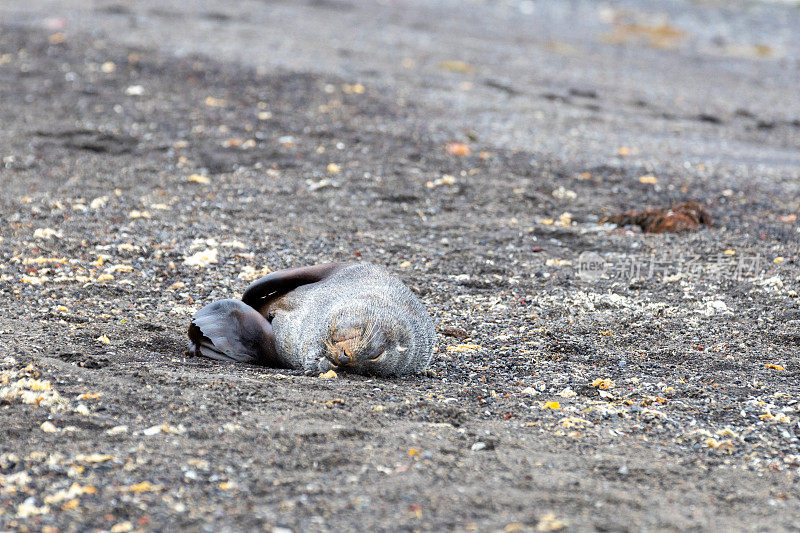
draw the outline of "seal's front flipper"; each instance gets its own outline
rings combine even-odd
[[[342,263],[329,263],[319,265],[281,270],[273,272],[257,280],[246,289],[242,297],[244,303],[259,311],[265,310],[271,300],[287,293],[303,285],[319,282],[325,279],[346,265]]]
[[[226,299],[211,303],[198,311],[193,317],[188,332],[189,337],[194,346],[195,355],[202,355],[216,360],[270,364],[275,364],[275,345],[271,326],[262,315],[239,300]]]
[[[335,368],[324,356],[319,359],[309,364],[304,365],[304,371],[305,375],[310,376],[315,376],[321,373],[325,373]]]

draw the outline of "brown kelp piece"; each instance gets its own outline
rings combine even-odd
[[[640,211],[632,210],[606,217],[602,221],[613,223],[619,226],[639,226],[645,233],[677,233],[697,230],[702,225],[710,226],[712,223],[710,215],[703,205],[695,201],[686,201],[674,205],[669,208],[653,208]]]

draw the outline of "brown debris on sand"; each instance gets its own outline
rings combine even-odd
[[[677,233],[697,230],[702,225],[708,226],[712,225],[711,217],[703,205],[695,201],[687,201],[675,204],[668,208],[653,208],[640,211],[631,210],[606,217],[602,221],[613,223],[621,227],[626,226],[638,226],[646,233]]]

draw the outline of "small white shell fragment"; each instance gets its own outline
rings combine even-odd
[[[184,259],[184,264],[190,266],[206,267],[210,264],[217,263],[218,250],[215,248],[210,248],[196,253]]]

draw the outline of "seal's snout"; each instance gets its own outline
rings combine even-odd
[[[358,327],[350,327],[341,329],[333,329],[329,340],[327,344],[327,357],[331,362],[337,366],[348,366],[353,364],[359,359],[359,355],[363,348],[363,329]]]
[[[339,354],[339,360],[340,364],[345,365],[352,363],[352,359],[351,358],[344,348],[342,348],[340,353]]]
[[[356,358],[358,351],[358,347],[355,341],[355,337],[346,339],[335,341],[329,346],[328,357],[336,366],[345,366],[353,364]]]

